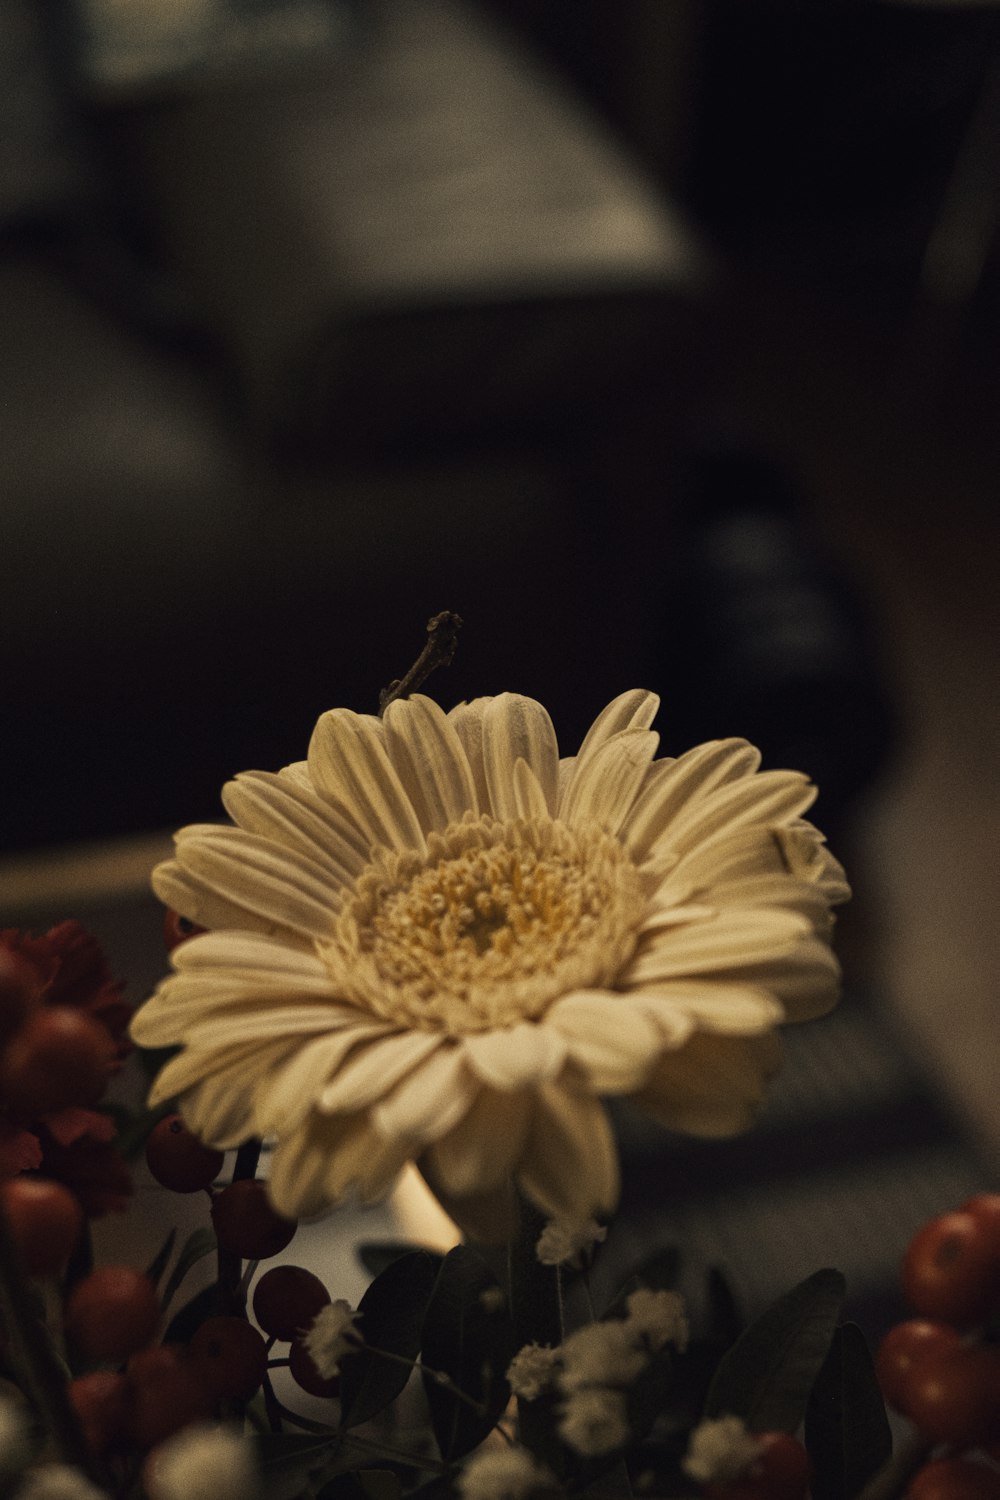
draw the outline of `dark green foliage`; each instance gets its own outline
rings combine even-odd
[[[837,1328],[825,1361],[813,1386],[805,1416],[805,1440],[815,1472],[811,1487],[813,1500],[854,1500],[868,1480],[891,1456],[892,1446],[891,1432],[873,1363],[863,1333],[853,1322]]]

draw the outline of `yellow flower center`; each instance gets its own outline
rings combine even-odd
[[[622,846],[595,824],[573,829],[550,819],[502,821],[471,816],[428,838],[428,854],[379,852],[356,883],[354,900],[339,917],[334,939],[321,953],[344,996],[387,1020],[455,1035],[506,1026],[539,1017],[555,999],[573,989],[610,985],[633,950],[644,903],[639,873]]]

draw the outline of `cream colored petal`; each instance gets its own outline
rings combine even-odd
[[[281,1134],[298,1125],[315,1104],[324,1087],[335,1077],[353,1050],[391,1032],[388,1025],[373,1022],[345,1028],[301,1045],[268,1079],[258,1090],[256,1121],[257,1132],[262,1135]]]
[[[634,689],[620,694],[605,707],[591,725],[580,747],[577,760],[585,759],[610,738],[623,731],[631,729],[649,729],[659,708],[659,697],[654,693],[644,690]]]
[[[640,935],[645,936],[689,923],[704,921],[717,915],[717,908],[713,905],[696,904],[688,905],[664,905],[652,904],[647,910],[638,929]]]
[[[779,907],[800,914],[815,926],[821,925],[826,929],[829,913],[829,905],[825,894],[820,887],[787,875],[774,875],[720,882],[714,885],[709,893],[713,904],[719,908],[753,907],[758,908]]]
[[[656,902],[684,901],[704,894],[710,896],[716,884],[769,877],[789,878],[791,871],[783,853],[779,836],[782,831],[762,824],[751,824],[736,828],[705,844],[697,844],[682,855],[668,873],[655,897]]]
[[[477,803],[481,810],[488,811],[491,806],[484,763],[483,736],[483,718],[489,704],[493,701],[492,697],[481,697],[468,702],[460,703],[447,714],[448,720],[454,728],[465,751],[476,789]]]
[[[256,1041],[205,1050],[186,1048],[163,1066],[153,1083],[149,1096],[149,1104],[153,1107],[172,1099],[204,1080],[224,1073],[234,1081],[233,1085],[251,1094],[262,1067],[287,1054],[299,1044],[294,1040],[290,1043],[284,1039],[264,1048]]]
[[[305,989],[329,989],[329,980],[324,965],[314,952],[291,947],[281,939],[252,932],[227,930],[208,932],[187,940],[172,951],[171,961],[178,972],[211,976],[214,971],[246,972],[271,983],[284,982]]]
[[[604,1106],[591,1095],[575,1092],[554,1082],[541,1085],[536,1095],[534,1115],[516,1176],[521,1188],[542,1212],[553,1218],[566,1218],[576,1222],[614,1210],[619,1192],[618,1161],[612,1130]]]
[[[207,1031],[217,1031],[223,1036],[251,1035],[276,1036],[284,1029],[290,1034],[343,1028],[357,1021],[358,1012],[349,1008],[253,983],[235,983],[227,987],[217,983],[176,979],[168,981],[134,1014],[130,1028],[134,1040],[144,1047],[170,1046],[178,1043],[207,1045]]]
[[[484,770],[490,799],[489,807],[498,819],[510,819],[518,816],[513,769],[519,759],[525,760],[541,786],[549,813],[555,812],[558,771],[558,745],[550,717],[541,704],[532,699],[511,693],[504,693],[491,700],[483,712],[482,725]]]
[[[780,1062],[780,1042],[774,1033],[744,1039],[697,1033],[681,1050],[663,1054],[646,1086],[634,1096],[633,1102],[668,1128],[699,1136],[722,1137],[741,1133],[753,1124],[764,1100],[766,1082]]]
[[[809,935],[811,929],[805,919],[793,913],[771,910],[742,910],[736,909],[708,919],[656,932],[642,939],[636,954],[620,977],[623,986],[630,987],[663,979],[672,979],[717,972],[726,968],[771,962],[790,952],[795,945]]]
[[[766,771],[723,786],[680,813],[663,836],[668,845],[682,854],[697,847],[729,836],[738,828],[754,824],[777,827],[797,819],[815,800],[817,788],[798,772]]]
[[[625,730],[601,744],[590,755],[578,757],[576,768],[560,803],[560,819],[571,826],[593,821],[613,836],[626,824],[636,797],[658,746],[658,736],[650,730]]]
[[[797,943],[786,953],[777,958],[717,971],[713,978],[726,982],[748,982],[766,989],[782,1003],[788,1021],[797,1022],[815,1019],[828,1013],[838,1001],[840,990],[840,967],[827,942],[820,937],[810,935]]]
[[[342,1200],[354,1188],[366,1202],[382,1195],[390,1186],[409,1157],[399,1142],[380,1138],[364,1114],[332,1117],[310,1114],[297,1129],[278,1143],[271,1160],[270,1195],[277,1210],[295,1218],[318,1213]]]
[[[182,829],[176,836],[176,861],[187,876],[205,890],[225,898],[269,923],[270,931],[291,931],[303,938],[315,940],[329,936],[340,899],[338,890],[325,869],[304,857],[236,828]]]
[[[445,1039],[439,1032],[411,1031],[376,1040],[360,1049],[356,1055],[348,1060],[319,1095],[317,1106],[324,1113],[343,1113],[364,1109],[387,1092],[421,1062],[444,1044]]]
[[[640,1006],[632,1004],[631,997],[607,991],[592,990],[573,993],[558,1000],[546,1014],[545,1026],[554,1028],[565,1038],[570,1059],[582,1072],[581,1086],[596,1094],[615,1094],[631,1092],[638,1088],[661,1049],[661,1037],[657,1027]]]
[[[424,841],[417,814],[387,753],[382,725],[379,720],[344,709],[333,709],[321,716],[314,730],[308,752],[309,773],[318,792],[339,812],[355,821],[373,846],[380,845],[395,849],[424,849]]]
[[[636,859],[643,859],[682,813],[694,806],[720,786],[750,777],[760,764],[760,753],[744,739],[729,739],[709,742],[694,748],[677,759],[661,761],[652,767],[623,833],[623,840]]]
[[[798,820],[789,827],[775,830],[774,838],[791,873],[818,886],[832,906],[849,900],[851,892],[843,867],[827,848],[823,834],[805,819]]]
[[[515,1169],[523,1150],[534,1107],[529,1091],[508,1092],[482,1087],[460,1124],[434,1144],[429,1154],[431,1173],[439,1187],[461,1198],[501,1188]]]
[[[204,1143],[221,1150],[228,1150],[238,1146],[255,1134],[254,1113],[254,1091],[247,1087],[247,1063],[239,1058],[223,1065],[215,1072],[187,1090],[180,1101],[180,1110],[188,1126]],[[271,1048],[274,1056],[265,1058],[270,1065],[282,1054]]]
[[[314,791],[313,784],[309,774],[307,761],[303,760],[283,766],[277,774],[282,778],[298,784],[311,792]]]
[[[372,1123],[382,1136],[396,1136],[418,1150],[448,1132],[463,1119],[482,1086],[471,1073],[461,1047],[457,1045],[444,1045],[432,1054],[391,1090],[373,1105],[370,1112]]]
[[[210,1015],[202,1020],[189,1022],[182,1037],[186,1046],[207,1047],[223,1044],[227,1040],[236,1043],[256,1036],[263,1044],[281,1037],[304,1039],[334,1031],[352,1030],[341,1014],[318,1005],[298,1006],[290,1004],[269,1007],[259,1001],[241,1010],[231,1008],[222,1015]]]
[[[286,944],[292,944],[311,952],[314,944],[311,937],[290,929],[283,929],[270,913],[262,913],[220,893],[189,873],[174,859],[156,867],[152,873],[151,882],[154,892],[163,903],[199,925],[211,929],[236,929],[242,933],[253,932],[266,935],[279,933]]]
[[[514,765],[513,788],[513,799],[517,810],[515,816],[528,820],[543,820],[550,816],[549,808],[541,785],[525,760],[519,759]]]
[[[480,811],[473,773],[458,733],[438,705],[421,694],[396,700],[387,707],[384,717],[386,748],[425,832],[442,831],[451,823],[459,821],[466,811]]]
[[[567,1054],[566,1043],[560,1035],[543,1024],[522,1022],[508,1029],[473,1033],[463,1038],[465,1052],[474,1071],[483,1082],[501,1091],[521,1089],[555,1077],[564,1065]]]
[[[745,1036],[771,1031],[785,1019],[784,1006],[765,989],[733,983],[721,984],[703,984],[678,982],[671,985],[648,987],[632,992],[635,1002],[640,1003],[651,1021],[661,1022],[665,1028],[671,1026],[678,1014],[685,1016],[700,1030],[726,1035]]]
[[[333,809],[313,792],[300,784],[273,773],[251,771],[239,775],[222,788],[223,805],[236,824],[250,833],[269,838],[309,858],[325,869],[339,887],[352,882],[367,864],[366,850],[356,828],[338,817]]]

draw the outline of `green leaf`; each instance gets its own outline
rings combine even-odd
[[[734,1343],[743,1330],[745,1323],[735,1294],[722,1269],[713,1266],[708,1269],[706,1277],[707,1335],[712,1338],[717,1338],[725,1348]]]
[[[176,1241],[177,1233],[176,1227],[170,1230],[160,1248],[146,1269],[146,1274],[153,1283],[157,1285],[168,1263]]]
[[[358,1245],[355,1252],[362,1264],[373,1276],[377,1276],[395,1261],[414,1252],[418,1247],[406,1242],[394,1241],[371,1241]],[[423,1250],[424,1254],[432,1257],[439,1266],[445,1257],[436,1252]]]
[[[379,1356],[380,1349],[406,1360],[415,1361],[420,1349],[424,1320],[439,1271],[440,1258],[421,1250],[411,1250],[391,1262],[371,1284],[359,1304],[360,1329],[366,1344],[342,1361],[340,1391],[342,1423],[346,1428],[359,1425],[386,1408],[402,1391],[412,1372],[406,1365]]]
[[[814,1500],[854,1500],[869,1479],[891,1456],[892,1437],[881,1392],[865,1337],[856,1324],[849,1323],[836,1330],[829,1352],[812,1389],[805,1415],[805,1441],[815,1471],[811,1489]]]
[[[486,1437],[507,1405],[511,1393],[505,1373],[514,1352],[511,1319],[497,1279],[481,1254],[462,1244],[448,1253],[441,1268],[427,1313],[420,1356],[427,1369],[423,1377],[432,1423],[442,1457],[449,1462],[467,1453]],[[443,1386],[429,1372],[440,1372],[449,1377],[456,1387],[482,1408],[478,1411]]]
[[[813,1274],[779,1299],[746,1329],[719,1364],[707,1395],[705,1416],[712,1418],[727,1414],[743,1417],[751,1431],[796,1431],[803,1419],[809,1394],[829,1349],[845,1293],[844,1277],[833,1269],[823,1269]]]
[[[176,1263],[163,1289],[161,1304],[164,1313],[185,1277],[194,1264],[216,1250],[217,1243],[214,1231],[210,1226],[204,1226],[192,1232],[181,1249]]]
[[[164,1343],[189,1343],[197,1330],[206,1319],[215,1315],[218,1310],[218,1287],[213,1284],[202,1289],[182,1307],[170,1322],[163,1337]]]

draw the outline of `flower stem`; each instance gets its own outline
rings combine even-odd
[[[458,633],[463,623],[460,616],[450,611],[444,611],[430,618],[427,625],[428,638],[419,656],[404,676],[391,682],[379,693],[379,716],[393,700],[407,696],[418,688],[434,670],[441,666],[451,665],[457,646]]]

